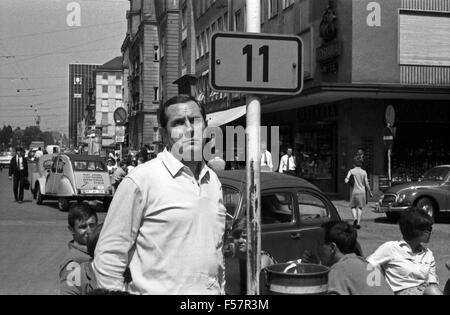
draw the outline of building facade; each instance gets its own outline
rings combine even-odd
[[[123,59],[121,56],[115,58],[100,66],[94,71],[95,81],[95,130],[101,130],[101,145],[103,156],[108,150],[111,151],[116,149],[118,143],[116,143],[116,123],[114,119],[114,112],[119,108],[124,107],[123,96]]]
[[[69,142],[71,147],[77,147],[79,144],[79,140],[85,135],[78,135],[78,123],[85,118],[85,110],[89,105],[89,91],[91,87],[95,85],[93,74],[93,71],[99,66],[92,64],[69,64]]]
[[[298,162],[298,175],[310,181],[331,195],[344,197],[349,194],[344,179],[353,162],[353,158],[358,148],[365,151],[365,167],[369,174],[371,185],[377,189],[379,176],[387,175],[387,155],[383,140],[383,131],[386,127],[386,109],[391,105],[396,111],[394,127],[396,132],[393,150],[393,179],[404,181],[415,179],[425,170],[437,164],[450,163],[448,131],[450,115],[450,0],[445,0],[262,0],[261,25],[263,33],[293,34],[303,38],[304,91],[298,96],[262,96],[262,126],[280,126],[280,153],[293,146]],[[223,111],[244,104],[244,99],[239,95],[227,96],[211,91],[208,83],[209,39],[215,30],[245,31],[246,1],[196,1],[181,1],[181,9],[190,7],[195,25],[186,32],[194,32],[186,37],[186,46],[190,48],[189,42],[195,36],[195,51],[191,48],[191,54],[195,54],[195,66],[193,94],[206,103],[208,112]],[[188,69],[193,69],[192,58],[186,57],[181,64]],[[245,124],[245,119],[240,119],[231,124]],[[180,88],[186,87],[186,77],[180,83]],[[181,66],[179,79],[183,79]]]
[[[125,97],[124,102],[127,107],[129,115],[127,133],[127,147],[132,150],[138,150],[144,145],[154,146],[154,144],[160,142],[160,136],[158,128],[157,112],[159,107],[160,97],[160,51],[158,31],[155,9],[155,4],[153,0],[130,0],[130,9],[127,13],[127,18],[128,24],[126,37],[122,45],[122,51],[124,63],[124,71],[127,75],[124,79]]]

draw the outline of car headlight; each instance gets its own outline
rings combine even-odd
[[[405,195],[407,194],[401,194],[398,199],[398,203],[401,203],[405,201],[407,196]]]

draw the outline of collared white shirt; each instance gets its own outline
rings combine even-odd
[[[266,151],[262,153],[261,158],[261,165],[262,167],[266,167],[270,169],[270,171],[273,171],[273,164],[272,157],[271,153],[267,150]]]
[[[18,169],[21,171],[24,170],[23,161],[23,157],[19,156],[17,156],[16,160]]]
[[[288,170],[288,158],[289,160],[289,171],[295,171],[296,169],[295,158],[294,156],[288,157],[288,155],[285,155],[281,158],[279,172],[282,173],[283,173]]]
[[[439,283],[436,273],[436,265],[432,250],[426,249],[418,253],[414,253],[408,243],[404,241],[392,241],[382,245],[367,259],[369,263],[376,267],[380,267],[385,274],[386,279],[394,292],[396,292],[421,285],[425,283],[434,284]]]
[[[100,287],[112,290],[125,290],[123,274],[128,264],[133,281],[128,288],[129,292],[138,294],[177,295],[206,295],[222,294],[224,289],[224,264],[222,250],[226,211],[223,202],[221,183],[214,172],[204,165],[198,182],[192,172],[166,150],[155,159],[138,167],[126,177],[118,189],[112,202],[97,245],[93,268]]]

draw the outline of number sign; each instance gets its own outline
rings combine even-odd
[[[301,93],[303,86],[303,69],[302,58],[303,48],[301,39],[295,36],[249,33],[216,33],[211,37],[210,82],[212,89],[219,92],[234,93],[272,94],[287,95],[295,95]]]

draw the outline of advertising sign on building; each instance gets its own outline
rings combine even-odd
[[[124,143],[125,141],[125,126],[116,126],[115,142],[118,143]]]

